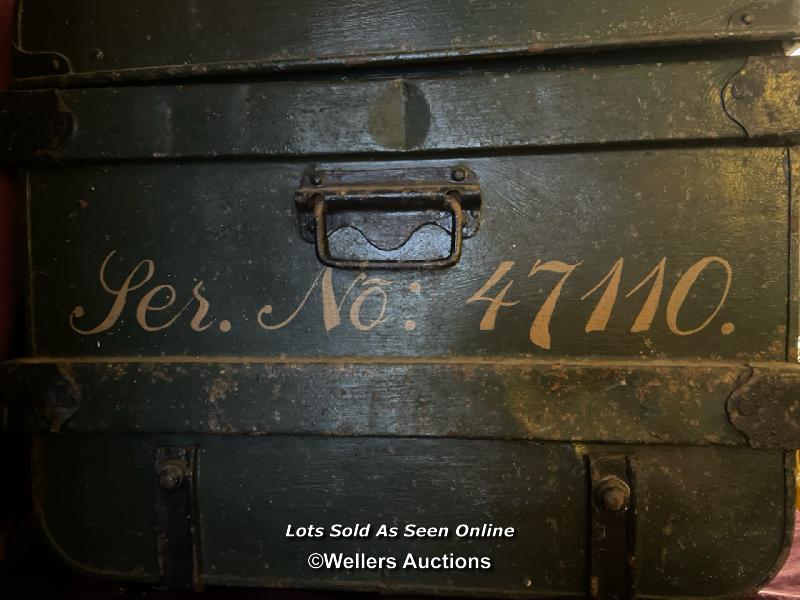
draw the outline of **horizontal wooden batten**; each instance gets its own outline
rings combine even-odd
[[[367,0],[281,0],[264,4],[255,0],[231,0],[223,4],[176,1],[141,0],[132,5],[109,8],[101,2],[26,0],[20,3],[16,40],[18,50],[14,70],[16,80],[48,85],[55,82],[192,77],[218,73],[244,74],[325,66],[347,67],[372,63],[385,64],[482,56],[513,56],[650,45],[788,39],[800,36],[800,11],[793,0],[770,0],[744,5],[738,0],[609,1],[605,0],[547,0],[535,2],[447,0],[434,2]]]
[[[780,100],[800,79],[800,62],[790,58],[750,59],[747,70],[742,59],[574,67],[558,69],[491,70],[452,76],[424,76],[389,79],[292,81],[12,92],[5,100],[8,128],[26,133],[13,137],[4,153],[6,162],[25,162],[45,157],[74,161],[288,157],[345,154],[504,150],[502,149],[633,143],[719,141],[789,138],[797,134],[798,109]],[[731,92],[725,86],[736,74],[750,70],[768,74],[780,71],[781,79],[771,86],[755,85],[741,98],[744,83]]]
[[[746,147],[644,150],[544,154],[443,160],[343,161],[335,163],[236,161],[102,165],[30,170],[27,177],[30,245],[32,353],[54,356],[162,355],[315,356],[504,356],[762,360],[786,360],[790,333],[787,329],[790,244],[788,157],[787,149]],[[464,239],[460,260],[450,268],[398,270],[325,268],[304,235],[294,194],[316,167],[319,177],[366,172],[379,190],[397,173],[443,172],[445,181],[453,171],[473,172],[480,186],[481,205],[476,233]],[[334,257],[353,251],[371,259],[388,259],[423,246],[426,235],[449,251],[451,235],[428,221],[414,234],[399,217],[378,207],[375,222],[349,222],[328,236]],[[399,251],[380,251],[383,222],[397,243],[409,236]]]
[[[230,359],[186,361],[178,357],[147,360],[126,359],[90,360],[22,360],[4,365],[7,428],[42,428],[65,432],[211,434],[287,434],[357,436],[393,436],[686,445],[750,445],[758,447],[791,448],[800,443],[797,398],[800,387],[800,368],[773,363],[760,364],[669,362],[564,362],[518,361],[376,360]]]

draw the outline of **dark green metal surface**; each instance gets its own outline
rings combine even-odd
[[[512,439],[528,440],[701,445],[735,445],[792,450],[800,439],[797,416],[800,367],[784,368],[773,362],[750,365],[725,362],[564,361],[476,359],[321,359],[196,359],[159,357],[151,359],[26,360],[7,365],[6,373],[10,382],[3,393],[16,401],[8,403],[6,417],[8,428],[34,431],[116,433],[273,434],[367,435]],[[32,412],[25,390],[42,398]]]
[[[798,2],[788,0],[687,2],[321,2],[133,3],[20,1],[13,91],[0,99],[1,160],[21,166],[28,242],[28,357],[3,365],[0,430],[33,433],[36,513],[57,551],[76,568],[109,577],[200,590],[204,585],[329,588],[497,596],[667,599],[739,597],[764,584],[785,559],[794,517],[793,450],[800,445],[798,170],[800,68],[779,43],[800,36]],[[488,555],[492,569],[311,569],[305,560],[312,551],[377,556]],[[491,523],[516,529],[508,539],[381,539],[373,533],[380,524],[446,527]],[[366,538],[287,538],[287,526],[373,525]]]
[[[800,77],[797,61],[787,57],[739,57],[741,47],[734,52],[704,51],[710,60],[677,61],[668,54],[650,52],[648,62],[633,63],[628,55],[534,64],[517,61],[487,68],[455,66],[442,70],[421,69],[403,74],[380,72],[365,78],[351,74],[333,79],[317,74],[314,79],[236,83],[83,88],[11,93],[7,98],[8,109],[21,131],[14,129],[6,153],[31,160],[56,158],[66,161],[238,158],[457,151],[486,149],[555,148],[571,145],[709,141],[730,143],[747,139],[796,139],[800,114],[797,103],[780,91],[794,89]],[[54,127],[31,131],[31,113],[53,115]]]
[[[322,168],[345,170],[466,165],[479,176],[483,192],[479,231],[464,242],[461,260],[452,269],[373,275],[369,271],[326,271],[299,232],[293,196],[308,163],[159,164],[32,171],[28,174],[32,281],[32,339],[36,352],[45,355],[191,355],[556,356],[720,357],[751,360],[782,359],[786,356],[787,251],[789,247],[787,151],[781,148],[636,151],[393,162],[319,163]],[[537,260],[578,265],[561,289],[548,323],[534,342],[530,329],[564,274],[551,271],[529,275]],[[586,296],[616,265],[621,265],[617,297],[604,328],[586,332],[607,285]],[[341,253],[353,244],[359,256],[392,258],[367,242],[368,232],[346,227],[331,233],[330,246]],[[681,306],[671,301],[685,272],[708,257],[718,257],[730,265],[730,286],[724,263],[709,262]],[[664,259],[662,297],[646,304],[655,279],[629,294]],[[478,298],[495,296],[512,280],[509,290],[493,324],[484,322],[491,303]],[[109,290],[119,290],[138,265],[126,297],[103,290],[100,279],[101,270]],[[631,331],[646,305],[653,309],[650,326]],[[202,281],[197,293],[208,301],[207,315],[192,326],[201,304],[192,291]],[[449,235],[428,225],[431,236],[449,245]],[[136,316],[145,304],[169,307]],[[724,296],[720,310],[707,326],[693,334],[713,313]],[[500,268],[502,277],[478,294]],[[119,318],[106,320],[118,300]],[[677,309],[672,326],[668,313]]]
[[[447,0],[435,2],[400,1],[389,4],[381,0],[283,0],[266,4],[252,0],[233,0],[222,4],[180,0],[166,3],[155,0],[141,0],[134,4],[113,6],[102,0],[63,0],[56,2],[21,0],[16,45],[19,53],[15,67],[18,84],[36,85],[229,74],[253,73],[315,67],[350,67],[362,64],[446,60],[478,56],[524,56],[545,53],[649,45],[681,44],[727,40],[771,40],[798,37],[800,10],[794,0],[764,0],[748,4],[733,0],[651,2],[594,0],[490,1]]]
[[[583,455],[597,450],[590,446],[488,441],[296,437],[218,437],[80,436],[45,436],[37,462],[42,483],[38,498],[49,533],[71,559],[96,572],[147,581],[159,579],[152,547],[155,542],[152,511],[152,447],[166,441],[201,445],[200,497],[203,514],[204,577],[207,584],[262,586],[312,586],[503,595],[583,597],[586,586],[587,501]],[[627,446],[602,448],[603,453],[619,451],[629,454],[637,467],[638,597],[703,597],[733,595],[764,581],[781,558],[794,506],[784,502],[786,479],[783,453],[736,449]],[[335,523],[444,525],[452,530],[450,539],[323,539],[327,551],[393,555],[490,554],[496,567],[490,571],[437,573],[401,569],[353,573],[314,571],[296,559],[320,548],[319,539],[285,539],[286,523],[312,523],[327,527]],[[512,524],[518,531],[512,539],[454,539],[456,525],[475,521]],[[93,473],[114,473],[120,464],[128,465],[124,487]],[[742,478],[740,473],[758,473],[758,482]],[[123,558],[114,549],[121,546],[128,550]],[[56,517],[68,511],[70,520]]]

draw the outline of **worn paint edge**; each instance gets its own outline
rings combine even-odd
[[[784,510],[784,528],[781,549],[775,558],[772,569],[765,574],[762,578],[743,591],[734,594],[703,597],[703,600],[732,600],[736,599],[751,600],[756,597],[756,592],[764,587],[779,573],[790,553],[793,541],[795,520],[794,492],[791,488],[795,485],[794,481],[795,465],[794,451],[785,453],[785,462],[786,488]],[[640,600],[700,600],[699,596],[685,596],[639,595]]]
[[[42,454],[44,442],[42,435],[36,435],[31,437],[30,458],[32,511],[35,524],[46,540],[55,556],[64,564],[73,570],[91,577],[112,581],[125,581],[157,584],[158,578],[139,575],[133,572],[105,571],[93,568],[75,560],[68,554],[50,531],[49,524],[45,514],[43,497],[44,493],[40,482]]]
[[[690,359],[663,359],[651,360],[609,359],[601,357],[573,358],[554,357],[550,358],[483,356],[455,356],[451,357],[433,356],[408,357],[404,356],[357,356],[353,355],[333,356],[239,356],[231,355],[183,356],[179,355],[153,356],[110,356],[40,356],[21,358],[1,363],[1,367],[10,367],[43,364],[115,364],[119,363],[134,364],[233,364],[299,365],[310,364],[333,365],[474,365],[490,368],[497,366],[539,366],[557,368],[561,367],[622,368],[641,369],[669,367],[703,367],[717,369],[745,369],[752,368],[785,371],[800,374],[800,366],[779,361],[766,361]]]
[[[34,263],[33,257],[32,216],[32,202],[31,175],[30,171],[25,171],[24,184],[24,208],[26,237],[25,246],[26,250],[25,254],[26,266],[24,288],[26,312],[25,317],[25,322],[27,334],[26,343],[31,354],[37,354],[37,348],[35,324]]]
[[[785,28],[760,31],[719,31],[703,33],[687,38],[685,33],[657,34],[610,38],[600,43],[579,39],[566,39],[548,43],[517,45],[488,45],[459,50],[435,49],[423,51],[365,52],[356,56],[342,54],[317,57],[311,56],[292,59],[268,58],[245,60],[232,62],[218,61],[190,64],[167,64],[144,67],[127,67],[94,71],[80,71],[65,75],[13,78],[12,88],[66,87],[113,82],[148,81],[155,80],[228,75],[254,75],[264,73],[391,65],[475,59],[529,57],[591,50],[596,51],[623,49],[649,48],[670,45],[688,46],[694,44],[732,42],[762,42],[791,40],[800,36],[800,29]]]
[[[786,148],[786,166],[788,185],[788,193],[789,209],[788,213],[789,223],[788,271],[789,277],[788,285],[787,320],[787,362],[795,364],[800,363],[800,207],[796,204],[800,194],[800,156],[792,157],[793,151],[800,147],[795,146]]]

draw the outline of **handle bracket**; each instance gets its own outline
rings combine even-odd
[[[299,214],[301,236],[307,241],[315,244],[317,256],[322,263],[332,267],[356,269],[428,269],[449,267],[459,262],[464,239],[477,233],[481,198],[477,176],[465,167],[437,168],[364,171],[318,171],[303,177],[295,195],[295,204]],[[368,242],[373,255],[405,254],[398,258],[378,258],[358,255],[334,256],[329,239],[336,232],[347,227],[357,230]],[[415,235],[427,225],[436,226],[450,238],[449,253],[431,258],[415,247]]]

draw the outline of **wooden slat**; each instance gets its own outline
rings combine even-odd
[[[747,139],[774,140],[797,137],[797,117],[785,100],[796,95],[800,73],[800,61],[790,57],[750,59],[747,67],[737,58],[681,62],[625,64],[591,64],[543,68],[492,69],[398,78],[315,79],[298,81],[93,88],[75,90],[17,91],[4,98],[9,141],[1,158],[18,163],[50,157],[71,161],[96,160],[145,160],[236,157],[246,158],[459,151],[484,152],[531,148],[666,142],[734,142]],[[781,73],[767,86],[739,81],[751,72]]]
[[[324,270],[312,244],[302,238],[294,202],[295,189],[315,163],[262,161],[101,166],[30,172],[30,208],[33,321],[37,351],[45,355],[86,355],[393,356],[534,356],[551,359],[564,356],[729,358],[739,360],[786,360],[789,215],[785,149],[777,148],[704,149],[700,148],[428,160],[324,163],[319,168],[330,170],[367,170],[469,167],[480,181],[482,200],[478,232],[464,241],[461,260],[452,268],[388,273],[377,270]],[[347,226],[330,236],[333,255],[394,256],[370,245],[362,234]],[[153,272],[145,282],[149,263],[141,264],[118,315],[103,326],[117,296],[101,287],[100,270],[107,258],[103,272],[110,289],[118,290],[141,261],[152,261]],[[615,302],[601,300],[615,271],[621,268]],[[449,243],[449,233],[429,224],[426,236]],[[202,304],[191,291],[202,281],[198,294],[208,301],[206,314],[192,324]],[[492,319],[492,300],[510,283],[508,290]],[[663,261],[663,286],[655,275],[631,293]],[[564,265],[578,265],[557,292]],[[161,311],[151,309],[168,301],[174,292],[173,304]],[[538,260],[551,265],[530,275]],[[415,233],[408,245],[415,249],[422,232]]]
[[[768,0],[747,6],[738,0],[660,0],[611,2],[607,0],[479,1],[460,0],[387,2],[383,0],[284,0],[266,3],[256,0],[232,0],[222,3],[211,2],[142,0],[126,5],[70,0],[26,0],[20,3],[20,24],[16,44],[31,56],[16,68],[17,79],[44,77],[65,72],[61,81],[189,76],[219,73],[247,73],[300,67],[457,58],[468,56],[527,55],[548,52],[652,44],[711,42],[723,39],[749,40],[788,39],[798,36],[798,5],[791,0]],[[38,61],[35,53],[53,53],[56,63],[46,58]]]
[[[379,80],[364,80],[135,87],[59,91],[62,109],[72,112],[78,125],[74,141],[62,151],[61,158],[72,160],[288,156],[380,152],[472,150],[634,142],[745,139],[745,131],[723,110],[721,93],[726,81],[742,67],[741,59],[698,62],[618,65],[547,70],[491,71],[469,75]],[[778,121],[758,132],[758,137],[772,137],[794,125]]]
[[[51,390],[54,370],[48,363],[10,364],[6,369],[7,385],[5,395],[13,407],[8,417],[21,426],[32,414],[49,415],[44,427],[61,432],[127,433],[292,434],[445,437],[626,443],[743,445],[748,441],[729,423],[725,403],[746,367],[740,364],[703,365],[631,363],[557,364],[496,361],[413,363],[372,362],[308,363],[301,360],[286,363],[234,362],[128,361],[123,358],[113,361],[59,361],[75,388],[73,396],[58,387],[58,404],[53,405],[47,394],[34,391],[41,382]]]
[[[187,360],[178,356],[149,359],[122,358],[107,360],[81,359],[18,361],[3,366],[6,428],[13,431],[44,429],[59,432],[249,435],[295,434],[344,436],[453,437],[473,439],[529,440],[668,445],[722,445],[793,449],[800,445],[796,398],[800,389],[800,367],[774,362],[751,365],[727,362],[624,361],[542,362],[488,357],[478,360],[419,360],[352,358],[336,360],[225,358]]]

